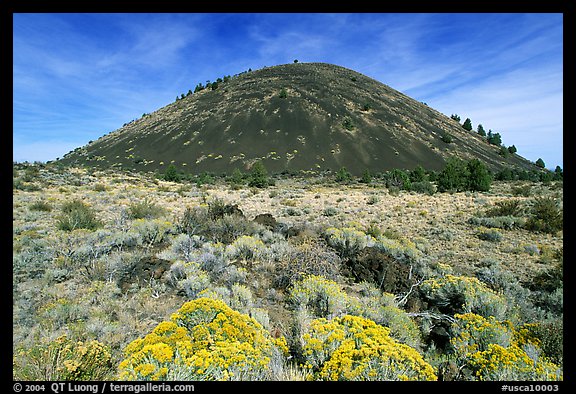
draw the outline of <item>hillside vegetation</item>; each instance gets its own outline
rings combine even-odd
[[[563,380],[563,181],[494,181],[488,190],[437,191],[439,179],[407,188],[400,173],[352,175],[345,172],[301,177],[260,174],[267,181],[238,172],[230,177],[174,182],[144,173],[31,164],[13,164],[13,378],[20,380],[557,380]]]
[[[450,117],[378,81],[347,68],[325,63],[299,63],[273,66],[218,79],[205,86],[201,84],[162,108],[131,121],[119,128],[66,154],[57,161],[69,165],[85,165],[91,167],[164,172],[171,163],[187,173],[230,173],[236,168],[244,172],[250,170],[254,163],[260,161],[272,172],[325,171],[345,167],[357,177],[367,169],[374,173],[400,168],[411,170],[419,165],[428,170],[441,170],[449,157],[455,156],[465,160],[478,158],[495,172],[503,168],[538,169],[537,165],[522,157],[523,152],[505,149],[500,134],[489,130],[487,136],[473,130],[470,118],[461,125],[459,116]]]
[[[249,187],[246,177],[211,180],[210,184],[165,181],[146,174],[92,170],[36,164],[15,164],[13,203],[13,323],[14,379],[28,380],[561,380],[563,367],[563,292],[562,181],[515,181],[494,183],[489,191],[476,191],[423,193],[394,187],[384,175],[341,180],[339,176],[298,178],[275,177],[270,187]]]

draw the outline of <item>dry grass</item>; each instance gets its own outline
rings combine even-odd
[[[236,204],[248,220],[267,212],[287,227],[310,226],[312,234],[328,227],[372,228],[396,238],[415,242],[427,260],[451,266],[455,274],[473,276],[488,261],[496,261],[523,284],[550,267],[554,253],[563,249],[563,234],[536,233],[520,228],[510,230],[500,229],[502,236],[500,243],[478,239],[478,227],[469,223],[471,217],[480,215],[501,201],[514,199],[527,206],[535,196],[553,196],[562,202],[563,190],[555,185],[532,184],[531,196],[518,196],[511,193],[517,183],[495,183],[489,193],[478,192],[421,194],[402,191],[391,193],[383,186],[361,184],[339,185],[320,179],[277,179],[275,185],[265,189],[233,188],[219,180],[213,185],[182,184],[160,181],[144,174],[72,169],[64,171],[40,169],[38,183],[42,185],[41,191],[13,190],[13,260],[32,265],[15,275],[14,348],[34,341],[35,336],[54,337],[63,332],[94,337],[112,346],[116,358],[124,346],[170,316],[183,303],[183,296],[168,288],[158,277],[156,282],[148,277],[128,288],[115,288],[106,278],[129,266],[131,257],[147,254],[162,259],[170,245],[169,241],[133,249],[123,249],[125,260],[112,253],[106,261],[90,255],[83,260],[75,261],[71,251],[95,232],[66,233],[56,228],[57,218],[64,203],[78,199],[91,208],[102,225],[98,231],[110,234],[128,234],[135,221],[129,215],[129,206],[147,200],[159,208],[156,222],[174,226],[188,207],[197,207],[218,199],[227,204]],[[283,305],[285,294],[284,289],[275,289],[273,279],[280,262],[271,259],[261,262],[244,280],[255,298],[255,305],[266,310],[272,326],[287,334],[292,315]],[[285,373],[295,379],[301,379],[300,370],[288,368]],[[31,209],[40,200],[51,206],[51,210]],[[326,208],[331,208],[336,214],[325,215]],[[74,314],[87,317],[74,320]]]

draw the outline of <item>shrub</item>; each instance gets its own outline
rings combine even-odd
[[[506,216],[498,216],[496,217],[474,217],[470,218],[468,222],[473,225],[481,226],[489,228],[511,229],[523,227],[526,222],[524,218],[520,217]]]
[[[345,259],[350,258],[358,254],[358,252],[370,244],[372,240],[372,238],[361,231],[350,227],[340,229],[334,228],[329,228],[325,230],[325,237],[328,245],[334,248],[341,258]]]
[[[555,199],[551,197],[536,197],[531,208],[531,214],[526,223],[525,227],[531,231],[549,233],[553,234],[563,229],[563,213]]]
[[[61,209],[62,213],[57,220],[57,225],[60,230],[68,231],[72,231],[76,229],[84,229],[93,230],[101,226],[101,224],[96,218],[94,211],[86,204],[79,200],[74,200],[63,204]]]
[[[304,367],[312,372],[311,379],[320,380],[436,380],[437,378],[432,367],[426,362],[417,351],[406,345],[398,343],[389,336],[390,330],[362,317],[347,315],[329,320],[323,318],[312,321],[308,332],[303,335],[304,344],[303,353],[305,360]]]
[[[495,206],[485,211],[485,215],[489,217],[504,216],[520,216],[522,212],[521,206],[519,200],[505,200],[501,201],[496,201]]]
[[[182,215],[178,221],[177,226],[177,231],[181,233],[185,233],[191,235],[198,234],[202,234],[207,230],[210,219],[207,206],[200,206],[198,207],[187,207]]]
[[[343,120],[342,125],[346,130],[351,131],[355,128],[355,126],[352,120],[349,116],[345,116]]]
[[[384,173],[383,177],[386,188],[393,189],[410,190],[411,182],[408,174],[406,171],[399,169],[394,169],[385,173]]]
[[[529,183],[525,185],[517,186],[512,186],[511,189],[511,193],[515,196],[521,196],[528,197],[531,195],[532,191],[532,187]]]
[[[289,207],[284,210],[284,214],[287,216],[299,216],[303,213],[295,208]]]
[[[556,365],[545,359],[538,357],[539,350],[539,341],[526,330],[516,330],[511,323],[499,321],[493,317],[486,318],[472,313],[454,315],[456,319],[452,327],[453,336],[451,343],[455,350],[455,355],[461,368],[466,367],[471,372],[471,377],[480,380],[555,380],[562,379],[561,371]]]
[[[563,261],[561,261],[544,270],[532,278],[531,283],[530,282],[527,287],[534,291],[539,291],[552,292],[558,289],[563,287]]]
[[[132,229],[138,236],[138,242],[144,246],[149,247],[155,244],[165,241],[167,237],[172,231],[172,224],[169,222],[156,219],[151,220],[137,219],[132,223]]]
[[[545,357],[547,357],[552,362],[557,365],[562,365],[563,361],[563,336],[564,338],[563,322],[560,318],[556,320],[544,321],[531,324],[526,324],[520,328],[529,332],[530,334],[539,345]]]
[[[338,213],[338,212],[337,208],[333,207],[326,207],[323,211],[323,216],[331,217],[337,215]]]
[[[468,366],[473,370],[474,374],[479,380],[484,381],[488,380],[493,381],[552,381],[563,380],[563,376],[561,370],[555,365],[545,360],[534,360],[527,352],[516,345],[505,347],[495,344],[489,344],[486,350],[472,354]]]
[[[52,206],[47,202],[42,200],[40,200],[31,204],[29,207],[30,210],[37,211],[49,212],[52,210]]]
[[[371,320],[380,325],[387,327],[390,331],[390,336],[399,342],[415,348],[421,347],[421,337],[419,328],[415,321],[403,310],[398,307],[394,299],[394,295],[390,293],[384,293],[372,283],[362,282],[364,289],[358,297],[350,297],[347,313],[351,315],[358,316]]]
[[[477,237],[482,240],[485,240],[491,242],[500,242],[502,238],[502,234],[499,230],[492,228],[491,229],[481,228],[477,233]]]
[[[282,288],[288,288],[298,281],[309,275],[321,276],[330,279],[334,280],[340,271],[340,267],[341,261],[338,255],[319,240],[310,239],[289,249],[287,256],[276,263],[276,275],[274,279],[275,286]]]
[[[190,299],[196,298],[199,294],[210,286],[210,279],[207,273],[203,270],[201,268],[200,264],[196,262],[185,262],[177,261],[170,267],[169,274],[169,279],[171,283],[177,290],[181,294]]]
[[[502,293],[508,296],[508,300],[512,298],[507,294],[512,287],[519,286],[518,281],[511,272],[506,269],[497,261],[489,259],[485,259],[480,262],[481,266],[476,273],[476,277],[482,282],[488,285],[489,287],[497,292]]]
[[[119,379],[124,380],[263,380],[270,379],[272,372],[272,361],[275,353],[279,353],[286,349],[283,337],[276,340],[254,319],[230,308],[223,301],[206,298],[201,298],[185,303],[169,320],[161,323],[143,338],[136,339],[127,346],[124,351],[126,358],[119,364]]]
[[[452,138],[449,134],[444,133],[443,135],[442,133],[441,140],[444,142],[448,144],[452,143],[453,139]]]
[[[393,257],[397,260],[405,262],[412,262],[421,256],[421,252],[417,249],[415,244],[411,241],[400,238],[396,238],[387,231],[375,239],[373,245],[376,249],[383,252],[388,255]]]
[[[310,275],[295,283],[290,291],[290,300],[292,304],[297,309],[305,308],[316,317],[326,317],[337,314],[345,310],[348,300],[346,293],[343,292],[338,284],[321,276],[314,275]]]
[[[436,188],[434,184],[427,180],[423,180],[423,181],[412,182],[410,188],[410,190],[415,192],[423,194],[432,195],[436,192]]]
[[[490,289],[476,278],[448,274],[442,277],[427,279],[422,284],[420,288],[424,296],[432,306],[435,306],[440,312],[452,315],[456,313],[466,313],[470,312],[478,314],[482,316],[494,316],[498,318],[503,317],[507,309],[507,304],[505,299],[500,295]]]
[[[205,243],[202,237],[195,235],[191,236],[187,234],[177,234],[171,241],[171,245],[169,251],[169,256],[165,259],[174,260],[179,260],[190,261],[194,260],[195,252]]]
[[[473,313],[466,313],[464,314],[456,314],[454,322],[451,329],[453,337],[450,341],[455,350],[457,355],[467,357],[467,355],[474,352],[487,350],[489,344],[496,344],[507,348],[512,342],[514,331],[510,322],[501,322],[493,316],[486,318]]]
[[[113,374],[113,368],[110,351],[106,346],[95,340],[74,342],[64,334],[48,344],[38,344],[27,350],[21,350],[14,355],[14,363],[13,374],[14,380],[34,381],[38,380],[53,381],[88,381],[109,380]]]
[[[250,235],[257,232],[259,225],[256,223],[247,219],[243,216],[239,215],[227,215],[213,222],[208,222],[208,227],[203,234],[207,237],[211,238],[214,242],[220,242],[228,244],[240,237],[244,235]]]
[[[229,259],[235,260],[235,259],[247,262],[251,265],[255,260],[259,260],[265,251],[266,248],[263,242],[251,236],[242,236],[238,238],[231,244],[226,247],[226,254]]]
[[[368,198],[366,203],[369,205],[373,205],[377,204],[380,200],[378,196],[373,195],[369,197]]]
[[[226,215],[232,214],[236,212],[234,208],[238,209],[237,207],[227,204],[223,200],[219,198],[212,198],[208,203],[208,215],[212,221],[215,221],[222,218]]]
[[[235,206],[224,204],[220,199],[214,199],[206,205],[202,205],[194,207],[187,207],[177,224],[177,231],[191,235],[199,235],[217,242],[230,243],[242,235],[252,234],[257,226],[254,222],[247,220]]]
[[[133,203],[129,206],[128,210],[128,214],[131,219],[153,219],[158,217],[164,213],[164,209],[158,206],[154,203],[150,201],[147,198],[142,201],[137,203]]]

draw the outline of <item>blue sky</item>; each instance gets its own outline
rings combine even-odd
[[[377,13],[347,14],[206,14],[198,13],[176,14],[34,14],[13,14],[13,159],[17,161],[43,161],[52,160],[131,121],[168,104],[200,82],[253,69],[293,62],[327,62],[353,69],[423,102],[447,115],[456,114],[471,119],[475,130],[480,122],[485,129],[500,133],[505,146],[516,145],[519,154],[532,161],[542,158],[550,170],[563,163],[563,15],[550,13],[381,14]]]

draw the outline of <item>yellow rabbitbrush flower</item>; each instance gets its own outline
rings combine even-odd
[[[479,315],[472,313],[455,314],[456,321],[453,325],[452,330],[455,335],[451,340],[451,344],[456,350],[458,354],[466,355],[476,351],[485,351],[488,344],[497,344],[506,347],[510,345],[514,334],[513,326],[507,321],[501,322],[492,316],[485,318]]]
[[[287,351],[285,338],[272,339],[269,333],[254,319],[231,309],[223,301],[206,298],[200,298],[186,303],[175,313],[171,316],[171,321],[160,323],[147,337],[136,339],[125,348],[126,359],[122,361],[119,367],[119,378],[123,380],[225,380],[241,378],[257,380],[266,378],[270,373],[270,363],[273,352]]]
[[[312,321],[309,332],[303,336],[304,341],[303,354],[306,360],[304,367],[312,370],[311,379],[320,380],[437,380],[434,370],[414,348],[397,342],[389,336],[390,330],[368,319],[350,315],[346,315],[339,318],[328,320],[323,318]]]
[[[517,331],[509,321],[499,321],[492,316],[487,318],[471,313],[455,315],[456,320],[452,327],[452,331],[455,335],[450,341],[455,350],[455,355],[460,365],[465,366],[473,372],[476,379],[482,380],[562,380],[562,371],[558,366],[540,356],[539,342],[531,337],[524,326]]]
[[[522,349],[515,345],[512,345],[506,348],[496,344],[489,344],[486,350],[481,352],[477,352],[471,355],[469,365],[472,369],[476,371],[475,374],[479,380],[502,380],[515,381],[519,380],[526,381],[535,381],[563,380],[563,375],[559,368],[552,363],[545,360],[534,360]]]
[[[110,378],[113,368],[110,351],[105,345],[96,340],[73,342],[65,334],[48,343],[40,343],[26,351],[22,350],[14,355],[14,379],[19,380],[68,380],[72,381],[103,380]],[[30,370],[29,365],[51,365],[48,368]]]

